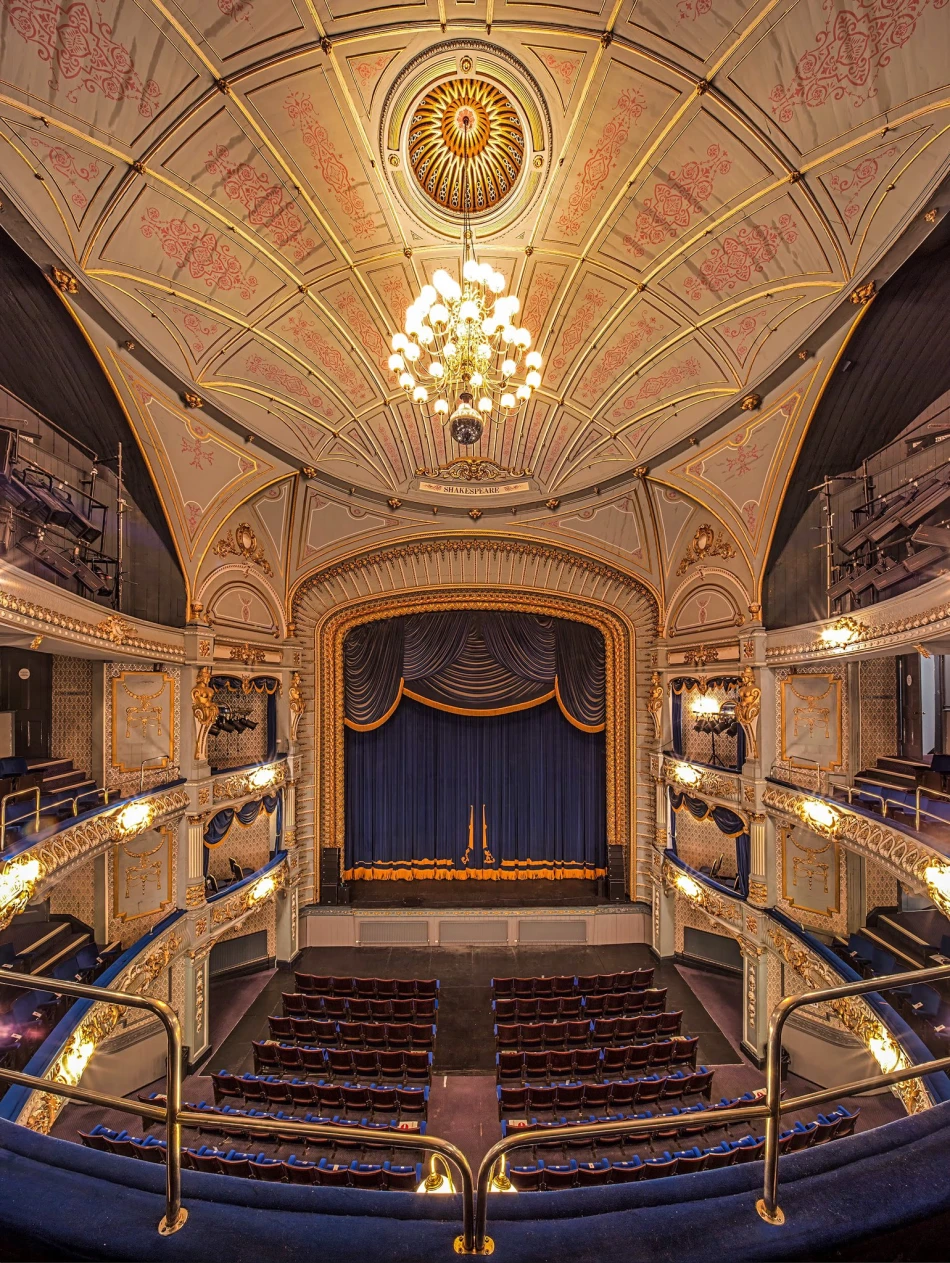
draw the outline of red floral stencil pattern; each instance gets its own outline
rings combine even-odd
[[[268,172],[255,170],[249,163],[232,160],[228,147],[219,145],[211,151],[204,165],[209,174],[222,176],[224,192],[231,200],[241,205],[247,213],[247,221],[252,227],[264,229],[281,249],[289,248],[294,260],[299,262],[316,248],[315,240],[304,235],[305,222],[293,201],[284,198],[284,191]]]
[[[123,103],[129,100],[136,101],[139,114],[150,119],[158,107],[161,89],[153,79],[142,80],[136,71],[132,55],[124,45],[112,39],[113,28],[102,20],[101,9],[97,5],[95,18],[89,6],[80,0],[67,4],[57,4],[42,0],[0,0],[0,8],[7,16],[11,28],[24,40],[35,45],[40,59],[53,65],[54,75],[49,81],[49,88],[58,89],[62,80],[78,80],[76,87],[66,94],[66,99],[75,104],[82,89],[91,94],[100,93],[109,100]]]
[[[823,8],[828,15],[823,29],[816,33],[814,45],[799,57],[792,77],[787,84],[777,84],[770,93],[773,114],[782,122],[788,122],[798,106],[812,110],[847,97],[855,108],[876,97],[878,74],[890,64],[894,52],[904,47],[916,32],[918,20],[930,2],[936,10],[943,8],[950,0],[854,0],[844,9],[839,0],[824,0]]]
[[[141,233],[148,238],[157,236],[160,240],[163,252],[179,266],[187,269],[192,278],[204,281],[208,288],[217,288],[224,291],[237,291],[244,300],[251,300],[258,283],[255,276],[245,277],[239,260],[234,256],[226,243],[221,243],[213,233],[196,222],[189,222],[182,218],[163,219],[158,209],[151,206],[142,217]]]
[[[646,100],[636,88],[623,90],[617,102],[614,114],[604,127],[596,146],[589,151],[589,156],[575,182],[575,187],[568,201],[566,209],[558,218],[558,227],[566,236],[574,235],[579,231],[583,217],[591,207],[594,198],[609,176],[628,137],[631,123],[639,119],[646,108]]]
[[[714,247],[699,266],[699,274],[687,276],[682,285],[695,302],[701,298],[704,291],[714,294],[732,290],[741,282],[748,282],[755,273],[762,273],[783,244],[790,244],[797,240],[797,226],[789,214],[782,214],[774,226],[750,224],[741,226],[734,235],[725,238],[720,246]]]
[[[351,228],[357,237],[368,237],[377,230],[373,217],[367,214],[363,200],[358,194],[349,171],[332,144],[327,130],[317,117],[315,108],[309,94],[297,92],[290,95],[284,102],[284,108],[289,118],[299,126],[302,139],[328,187],[349,219]]]
[[[643,200],[643,208],[637,217],[634,233],[624,235],[623,246],[637,258],[645,254],[644,245],[659,245],[666,239],[674,240],[680,231],[688,228],[694,216],[704,212],[704,204],[712,195],[716,176],[727,174],[732,166],[732,158],[717,144],[710,144],[703,159],[687,162],[678,170],[670,170],[666,180],[655,183],[653,195]]]

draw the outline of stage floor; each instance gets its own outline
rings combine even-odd
[[[602,881],[526,879],[510,881],[358,880],[348,883],[351,906],[356,909],[379,908],[424,908],[428,909],[601,907],[610,905],[602,893]]]

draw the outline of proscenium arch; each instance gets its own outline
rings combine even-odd
[[[548,615],[589,623],[604,635],[607,667],[606,808],[608,844],[621,844],[628,853],[628,892],[631,898],[648,901],[655,808],[648,758],[655,745],[646,704],[655,651],[657,604],[645,587],[620,570],[573,557],[559,549],[482,536],[467,540],[436,538],[381,550],[314,574],[297,587],[294,602],[295,623],[301,648],[299,664],[305,696],[313,699],[312,710],[298,740],[299,760],[296,772],[298,846],[313,856],[314,898],[318,898],[319,852],[328,847],[342,854],[344,835],[343,641],[348,631],[363,623],[414,613],[453,609],[496,609]]]

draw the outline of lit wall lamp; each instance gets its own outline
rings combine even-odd
[[[878,1064],[882,1072],[886,1074],[906,1064],[901,1049],[882,1026],[878,1032],[868,1038],[868,1047]]]
[[[0,873],[0,926],[29,903],[41,873],[40,861],[34,858],[7,864]]]
[[[247,782],[250,788],[256,790],[260,790],[268,787],[274,782],[275,776],[275,772],[274,768],[270,766],[257,768],[248,774]]]
[[[845,616],[838,619],[835,623],[821,631],[819,635],[819,640],[825,648],[842,650],[861,638],[865,630],[863,626],[851,617]]]
[[[440,1159],[445,1169],[445,1174],[440,1174],[436,1169],[437,1154],[432,1154],[430,1161],[430,1168],[429,1173],[417,1187],[416,1192],[428,1194],[453,1194],[455,1191],[448,1166],[444,1160]]]
[[[694,786],[698,784],[702,777],[701,771],[690,764],[685,762],[680,762],[672,766],[669,773],[670,777],[676,781],[682,784]]]
[[[693,700],[691,704],[691,710],[694,715],[701,716],[709,716],[718,715],[721,709],[719,701],[711,694],[707,693],[703,693]]]
[[[840,818],[840,814],[823,801],[818,799],[806,799],[799,804],[798,811],[803,821],[809,828],[829,836],[835,835]]]
[[[702,896],[702,887],[688,874],[679,870],[674,877],[674,882],[678,890],[688,898],[694,901],[699,901]]]
[[[56,1075],[56,1081],[74,1086],[78,1084],[95,1050],[95,1044],[78,1031],[62,1056],[60,1066]]]
[[[950,915],[950,866],[933,864],[925,868],[923,876],[931,896],[945,915]]]
[[[154,804],[146,801],[138,800],[128,804],[119,811],[115,818],[116,831],[122,839],[129,839],[149,829],[153,822],[156,814]]]
[[[249,905],[257,904],[269,897],[276,890],[277,884],[276,878],[271,874],[267,874],[259,879],[251,888],[247,896]]]

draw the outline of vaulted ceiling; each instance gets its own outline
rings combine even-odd
[[[311,466],[359,488],[395,496],[418,488],[420,471],[437,469],[458,453],[440,424],[408,405],[386,366],[390,340],[412,298],[438,267],[457,268],[458,221],[428,192],[409,138],[420,100],[461,77],[484,85],[486,108],[517,113],[523,152],[486,169],[487,208],[475,221],[482,254],[505,274],[545,360],[542,384],[523,415],[490,425],[478,451],[508,471],[530,471],[512,501],[587,488],[654,459],[732,404],[795,350],[885,252],[947,171],[950,12],[945,0],[641,0],[504,3],[500,0],[422,0],[381,5],[364,0],[81,0],[0,0],[0,128],[4,187],[48,242],[142,345],[250,432],[265,437],[296,465]],[[431,134],[429,157],[451,187],[451,159]]]

